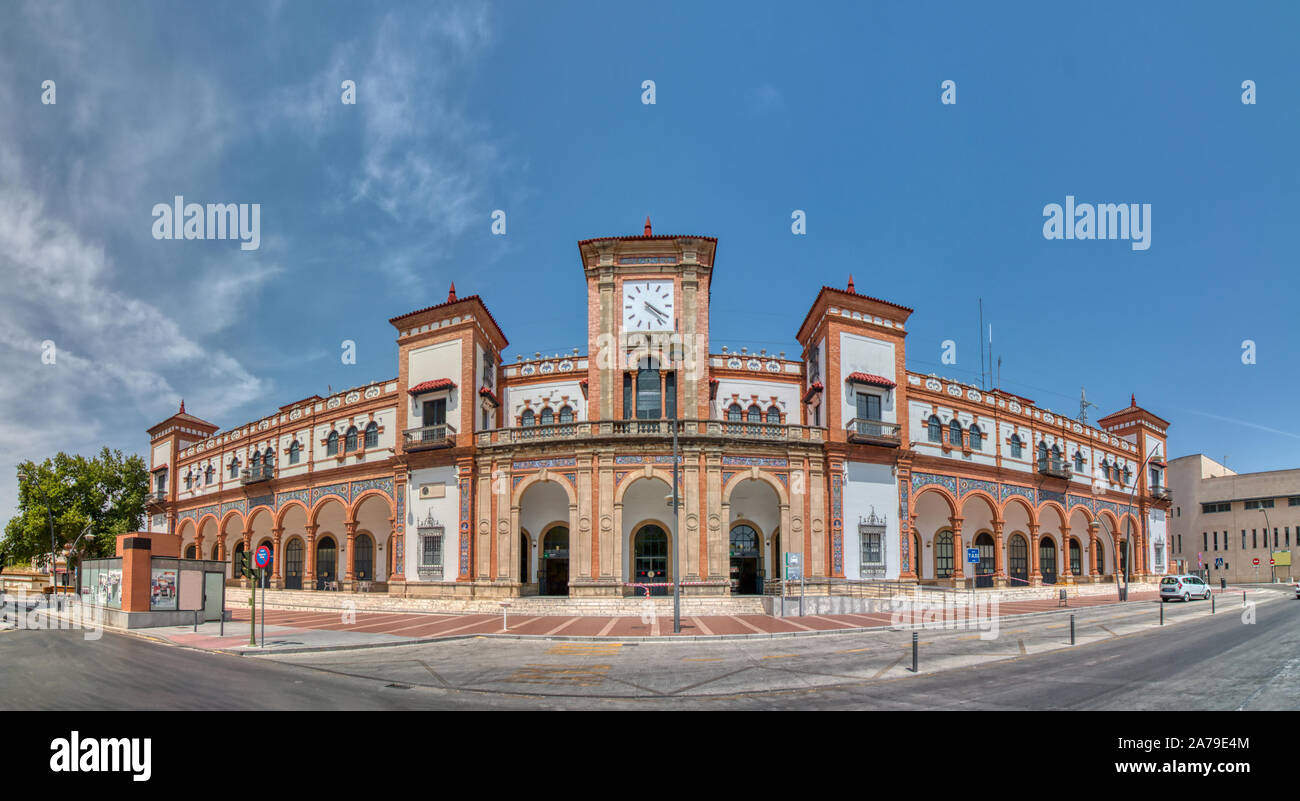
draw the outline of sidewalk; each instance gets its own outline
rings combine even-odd
[[[249,646],[249,607],[228,608],[235,620],[224,623],[205,623],[197,627],[169,627],[146,630],[151,637],[174,644],[209,650],[243,653],[293,652],[377,647],[481,636],[503,636],[530,639],[632,641],[651,639],[713,640],[801,636],[884,629],[895,622],[890,613],[813,615],[780,618],[763,615],[683,616],[681,634],[672,633],[672,617],[654,617],[645,623],[641,617],[549,616],[510,615],[504,627],[501,614],[357,613],[348,616],[342,613],[269,609],[265,611],[265,646]],[[1065,608],[1056,600],[1013,601],[998,604],[998,618],[1120,604],[1113,596],[1071,598]],[[966,619],[970,615],[967,607],[925,610],[925,621]],[[1128,605],[1155,603],[1156,592],[1134,593]],[[262,642],[262,613],[258,610],[257,639]]]

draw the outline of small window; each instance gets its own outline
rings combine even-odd
[[[214,476],[215,472],[212,465],[208,465],[205,470],[205,485],[211,485],[214,481]]]
[[[1082,473],[1084,470],[1084,458],[1080,451],[1076,450],[1073,458],[1074,460],[1074,469],[1076,473]]]
[[[954,447],[962,447],[962,428],[958,419],[954,417],[950,422],[948,427],[949,431],[949,444]]]
[[[192,489],[193,481],[193,476],[190,472],[185,475],[185,486],[187,490]]]
[[[928,442],[939,443],[942,441],[942,423],[936,415],[931,415],[928,421]]]
[[[357,449],[358,441],[358,429],[354,426],[350,426],[346,433],[344,449],[345,453],[353,451]]]
[[[327,456],[334,456],[338,454],[339,438],[337,431],[331,431],[327,439]]]
[[[574,411],[570,406],[566,405],[560,409],[559,416],[559,422],[562,424],[568,424],[574,422]]]
[[[239,477],[240,461],[236,456],[230,464],[229,471],[229,476],[231,479],[235,479]]]
[[[746,422],[755,423],[762,422],[762,411],[760,407],[756,405],[752,405],[747,409]]]
[[[976,424],[972,424],[969,430],[970,449],[974,450],[982,450],[982,431]]]
[[[521,425],[527,427],[535,426],[535,413],[530,409],[525,409],[521,416]]]
[[[1023,444],[1020,438],[1015,434],[1013,434],[1010,440],[1010,445],[1011,457],[1017,459],[1023,458]]]
[[[268,470],[274,467],[275,461],[275,453],[269,445],[263,455],[263,463]]]
[[[781,414],[779,410],[776,406],[771,406],[767,411],[766,422],[770,424],[780,424],[781,420]]]
[[[540,425],[552,425],[554,422],[554,411],[548,407],[542,409],[540,416]]]
[[[727,417],[727,422],[741,422],[743,417],[743,409],[737,404],[733,404],[728,408]]]
[[[289,446],[289,464],[297,464],[300,460],[300,448],[299,444],[296,440]]]
[[[376,422],[372,421],[366,426],[364,440],[364,447],[369,448],[378,447],[378,440],[379,428]]]

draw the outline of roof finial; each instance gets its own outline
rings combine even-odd
[[[847,287],[847,291],[850,293],[855,293],[855,287],[853,278],[852,274],[850,274]]]
[[[1136,407],[1135,396],[1135,394],[1131,394],[1131,405],[1132,407]]]
[[[183,398],[182,398],[180,402],[179,412],[177,413],[184,414],[185,412],[185,406]]]
[[[454,283],[454,280],[451,284],[446,302],[450,303],[457,300]]]
[[[648,237],[652,235],[652,228],[650,218],[647,214],[644,226],[644,236]]]

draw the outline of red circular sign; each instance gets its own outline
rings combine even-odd
[[[1255,557],[1252,561],[1254,566],[1258,566],[1260,563],[1260,559]]]

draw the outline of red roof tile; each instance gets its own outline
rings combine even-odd
[[[882,376],[858,372],[848,375],[847,380],[860,383],[891,388],[896,386],[895,382]]]
[[[454,388],[456,387],[455,382],[448,378],[443,378],[422,382],[410,388],[408,391],[411,395]]]

